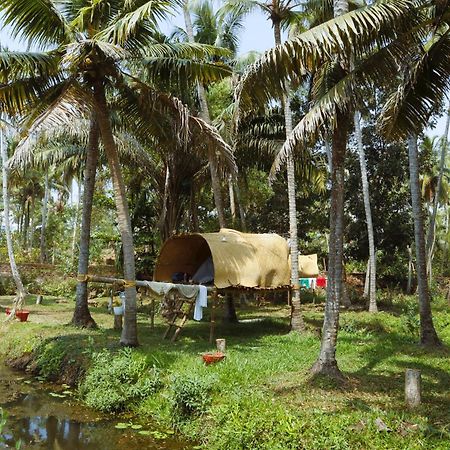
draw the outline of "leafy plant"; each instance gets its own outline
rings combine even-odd
[[[206,413],[211,402],[211,394],[214,383],[217,381],[215,377],[211,376],[200,378],[198,374],[182,374],[178,375],[174,375],[171,380],[171,404],[175,417],[182,419],[187,418],[193,415],[201,415]]]
[[[92,365],[80,387],[80,393],[88,405],[105,412],[122,411],[129,409],[135,403],[146,398],[159,390],[162,386],[160,371],[156,368],[150,366],[145,356],[126,348],[113,357],[107,350],[92,355]]]

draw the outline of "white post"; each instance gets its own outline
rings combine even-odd
[[[414,369],[406,369],[405,374],[405,401],[408,407],[413,408],[419,406],[421,402],[421,371]]]

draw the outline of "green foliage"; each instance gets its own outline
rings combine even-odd
[[[153,394],[161,388],[162,384],[159,369],[151,367],[144,355],[127,348],[120,350],[114,357],[106,350],[92,355],[92,364],[79,390],[81,395],[89,406],[105,412],[115,412],[128,410],[137,402],[143,400]]]
[[[56,297],[73,297],[75,293],[76,287],[77,282],[75,278],[50,278],[45,281],[41,288],[42,295],[48,295]]]
[[[418,303],[413,299],[412,301],[410,300],[404,305],[403,312],[401,320],[402,320],[402,325],[404,332],[414,337],[418,336],[420,328],[420,320],[418,310]]]
[[[54,379],[55,375],[60,371],[67,349],[65,340],[57,338],[43,343],[36,349],[37,357],[36,362],[38,371],[41,376],[47,379]]]
[[[174,419],[186,419],[192,416],[205,414],[211,402],[211,394],[214,385],[217,381],[216,377],[212,376],[202,376],[198,373],[174,374],[170,384],[170,399],[172,408],[174,415]]]

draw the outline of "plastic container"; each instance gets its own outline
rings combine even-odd
[[[208,353],[202,354],[203,361],[208,365],[211,364],[216,363],[224,359],[225,358],[225,354],[221,352],[215,352],[213,353]]]
[[[19,310],[21,311],[16,311],[16,317],[22,322],[26,322],[28,318],[29,314],[29,311],[27,310]]]
[[[124,314],[124,310],[123,306],[117,306],[113,307],[113,309],[114,315],[122,315]]]

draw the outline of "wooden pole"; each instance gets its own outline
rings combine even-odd
[[[217,297],[217,290],[215,290],[213,295],[211,298],[212,302],[211,307],[210,329],[210,336],[209,341],[211,345],[214,341],[215,325],[215,309]]]
[[[123,317],[122,315],[118,315],[114,314],[114,329],[117,330],[122,330],[122,321]]]
[[[414,369],[406,369],[405,374],[405,402],[409,408],[415,408],[419,406],[421,402],[421,371]]]
[[[155,300],[153,295],[151,298],[151,314],[150,316],[151,328],[154,329],[155,310]]]
[[[216,347],[218,352],[225,353],[226,349],[226,339],[216,339]]]

